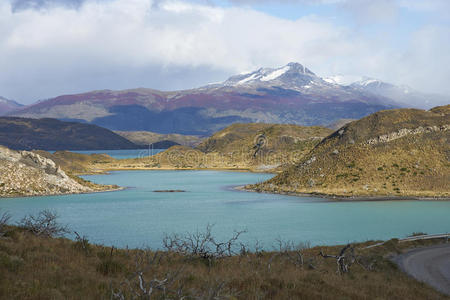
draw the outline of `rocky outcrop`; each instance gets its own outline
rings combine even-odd
[[[398,131],[383,135],[370,139],[366,141],[366,144],[371,145],[375,145],[381,143],[386,143],[403,137],[408,135],[412,135],[424,133],[438,132],[442,132],[446,131],[450,129],[450,125],[446,124],[447,125],[437,126],[433,126],[423,127],[421,126],[414,129],[409,129],[405,128],[398,130]]]
[[[78,193],[93,192],[92,188],[82,185],[70,177],[51,160],[33,152],[23,151],[16,151],[0,146],[0,197],[23,196],[50,195],[59,194]]]

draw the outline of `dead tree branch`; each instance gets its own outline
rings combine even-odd
[[[226,241],[220,242],[215,239],[212,234],[212,225],[208,224],[206,228],[205,232],[188,233],[184,235],[173,234],[171,235],[166,235],[163,239],[163,245],[166,250],[170,252],[178,253],[185,256],[192,257],[199,257],[203,259],[211,260],[239,254],[239,245],[238,241],[241,234],[245,233],[247,231],[235,231],[232,237]]]
[[[341,250],[339,254],[340,255],[332,255],[324,254],[322,251],[318,254],[324,258],[332,258],[336,259],[337,267],[337,273],[340,274],[348,273],[352,264],[355,262],[356,258],[354,253],[354,249],[351,245],[350,243],[343,248]]]

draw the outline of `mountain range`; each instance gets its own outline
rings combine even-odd
[[[345,86],[323,79],[304,66],[298,63],[291,63],[279,68],[262,68],[252,72],[233,76],[221,83],[211,84],[195,89],[168,92],[143,88],[118,91],[104,90],[72,95],[63,95],[10,111],[9,115],[34,118],[52,117],[62,120],[84,122],[98,125],[112,130],[125,131],[151,131],[159,133],[175,133],[199,135],[209,135],[233,123],[263,122],[268,123],[284,123],[304,125],[322,125],[331,123],[341,119],[358,119],[380,110],[401,107],[408,97],[399,97],[388,89],[377,87],[372,84],[357,83]]]

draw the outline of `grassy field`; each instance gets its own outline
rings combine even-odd
[[[167,246],[163,252],[153,252],[149,250],[118,249],[90,244],[86,238],[80,237],[75,241],[64,238],[43,237],[19,227],[2,226],[3,235],[0,239],[0,299],[7,299],[450,299],[429,287],[405,275],[387,257],[401,252],[405,249],[439,242],[422,241],[402,243],[392,239],[383,245],[369,249],[363,248],[373,242],[351,245],[345,253],[344,262],[350,265],[348,272],[338,272],[336,259],[322,257],[319,253],[326,255],[337,255],[344,246],[320,247],[295,246],[286,242],[278,242],[276,251],[265,252],[256,247],[250,252],[238,247],[240,250],[228,252],[228,245],[239,245],[239,239],[230,238],[229,243],[219,244],[207,231],[185,235],[171,235],[164,241]]]

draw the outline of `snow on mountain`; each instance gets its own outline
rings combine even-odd
[[[362,80],[362,77],[360,76],[346,75],[335,75],[331,76],[323,78],[323,80],[329,83],[334,84],[346,86],[358,81]]]
[[[261,68],[257,70],[232,76],[225,81],[187,90],[166,92],[149,89],[139,89],[120,91],[96,91],[73,95],[65,95],[30,105],[14,112],[14,115],[37,118],[47,117],[82,120],[111,129],[124,131],[145,130],[162,133],[209,134],[233,123],[259,122],[310,125],[326,124],[341,119],[357,119],[379,110],[405,106],[415,106],[422,107],[434,102],[429,95],[417,94],[413,89],[402,86],[397,86],[374,79],[340,75],[324,78],[319,77],[303,65],[298,63],[291,63],[277,68]]]
[[[271,72],[265,76],[259,79],[262,81],[268,81],[273,80],[279,77],[284,74],[292,68],[290,66],[286,66],[284,67]]]
[[[298,79],[302,79],[301,81],[306,85],[309,81],[321,79],[304,66],[298,63],[290,63],[285,66],[278,68],[261,68],[253,72],[232,76],[220,86],[235,86],[233,87],[243,86],[266,85],[272,83],[279,85],[293,84],[296,80],[298,84]]]
[[[350,87],[363,92],[366,92],[385,97],[393,100],[401,104],[406,107],[414,107],[427,109],[437,105],[444,105],[450,103],[450,98],[449,96],[434,94],[423,93],[405,85],[396,85],[372,78],[364,77],[364,78],[349,85]]]

